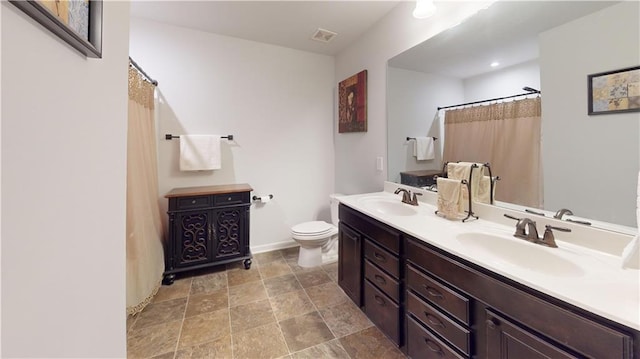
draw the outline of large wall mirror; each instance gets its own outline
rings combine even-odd
[[[636,215],[637,185],[640,162],[640,112],[608,114],[595,116],[588,116],[587,75],[640,65],[640,2],[584,1],[498,1],[457,26],[449,29],[389,60],[387,76],[388,181],[401,183],[401,173],[443,169],[442,153],[446,136],[444,121],[447,110],[437,110],[441,107],[525,93],[523,86],[541,90],[541,132],[539,136],[541,203],[536,207],[502,201],[497,190],[496,205],[527,209],[551,215],[562,208],[569,208],[574,214],[564,218],[585,221],[592,225],[625,232],[637,231]],[[406,137],[435,136],[435,159],[418,161],[413,154],[414,142]],[[528,178],[510,178],[526,182]],[[502,101],[520,100],[523,96]],[[505,173],[493,173],[502,177]]]

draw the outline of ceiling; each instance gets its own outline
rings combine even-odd
[[[497,60],[500,64],[499,69],[518,64],[538,58],[538,34],[542,32],[597,11],[605,7],[614,5],[620,1],[499,1],[459,25],[444,32],[402,53],[389,61],[390,66],[421,72],[438,74],[463,79],[492,71],[490,63]]]
[[[132,17],[142,18],[223,35],[327,55],[335,55],[355,41],[397,5],[400,1],[138,1],[134,0],[131,4]],[[339,34],[327,44],[310,39],[319,27]]]

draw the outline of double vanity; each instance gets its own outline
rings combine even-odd
[[[640,358],[640,271],[621,269],[621,249],[631,237],[570,224],[574,231],[570,233],[553,231],[558,248],[552,248],[513,237],[517,223],[502,216],[523,217],[524,214],[491,206],[479,206],[480,219],[467,222],[445,220],[435,214],[435,194],[422,193],[418,207],[402,203],[400,195],[392,194],[398,185],[387,181],[384,192],[340,197],[339,250],[339,284],[347,294],[386,335],[411,358]],[[545,224],[557,225],[552,219],[536,220],[541,234]]]

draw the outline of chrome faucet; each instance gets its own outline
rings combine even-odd
[[[411,192],[407,190],[402,188],[397,188],[394,193],[396,194],[403,193],[402,203],[405,203],[411,205],[418,206],[417,194],[418,195],[423,195],[420,193],[413,193],[413,197],[411,196]]]
[[[558,219],[562,219],[563,215],[567,214],[568,215],[573,215],[573,213],[571,210],[563,208],[563,209],[558,210],[554,216],[554,218]]]

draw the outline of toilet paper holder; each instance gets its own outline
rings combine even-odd
[[[255,196],[255,194],[252,198],[253,201],[262,201],[263,199],[263,197],[268,197],[268,199],[272,199],[273,198],[273,194],[269,194],[268,196]]]

